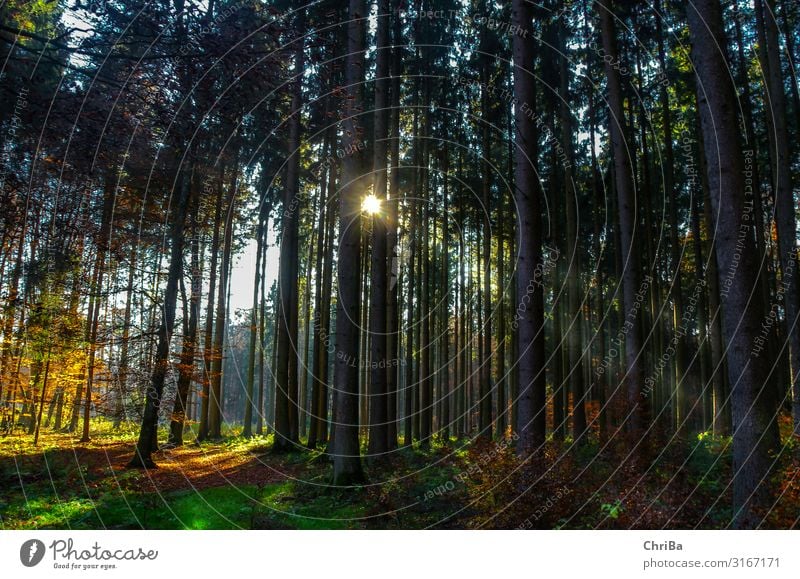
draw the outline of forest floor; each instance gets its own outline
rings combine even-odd
[[[35,448],[27,435],[0,437],[0,529],[289,529],[552,528],[724,528],[730,519],[730,439],[706,435],[653,443],[643,456],[630,457],[624,441],[571,448],[569,442],[550,442],[538,456],[521,463],[506,442],[437,441],[430,449],[403,448],[381,463],[365,463],[370,483],[353,488],[329,487],[331,466],[324,454],[308,451],[279,455],[271,454],[269,436],[245,440],[235,436],[221,441],[161,450],[155,457],[160,468],[147,471],[125,468],[135,444],[135,428],[115,432],[105,425],[90,443],[81,444],[73,434],[45,434]],[[773,478],[774,502],[764,513],[765,528],[797,528],[800,511],[800,443],[786,436],[783,454],[777,459]],[[781,427],[785,435],[789,424],[783,419]]]

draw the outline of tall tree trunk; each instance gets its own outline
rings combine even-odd
[[[516,429],[520,438],[517,449],[520,454],[535,451],[545,440],[546,417],[545,408],[546,403],[543,284],[536,278],[536,271],[542,262],[542,232],[540,191],[534,167],[538,159],[537,136],[531,106],[535,102],[533,65],[535,58],[531,6],[524,0],[512,0],[513,24],[523,33],[513,35],[513,48],[516,140],[514,186],[514,194],[517,208],[517,263],[516,290],[520,313],[514,315],[517,326],[516,367],[518,390],[518,411]]]
[[[333,260],[335,225],[337,213],[336,206],[333,202],[328,202],[326,220],[326,245],[324,254],[322,284],[323,292],[321,298],[321,321],[320,336],[322,345],[317,362],[320,389],[317,404],[317,438],[322,445],[328,441],[329,390],[328,386],[329,374],[329,353],[333,351],[331,347],[331,298],[333,282]],[[329,193],[336,190],[336,169],[332,166],[329,172],[327,189]],[[331,150],[335,150],[336,140],[335,131],[331,131]]]
[[[256,262],[254,276],[252,307],[250,315],[250,328],[247,376],[247,386],[245,404],[243,435],[246,439],[252,436],[252,426],[253,400],[255,392],[255,360],[257,353],[256,347],[259,330],[259,295],[261,283],[261,263],[264,240],[265,219],[269,212],[265,207],[265,201],[262,197],[259,207],[259,218],[256,233]],[[261,413],[260,405],[256,412]]]
[[[662,170],[665,196],[669,201],[670,263],[673,282],[671,292],[674,301],[672,322],[675,344],[675,391],[678,398],[677,405],[681,410],[679,430],[688,426],[688,395],[690,391],[690,380],[686,373],[686,339],[678,332],[684,312],[681,267],[681,250],[678,229],[678,194],[674,182],[674,159],[672,125],[672,118],[668,92],[666,83],[660,83],[659,97],[664,135],[664,159]],[[656,17],[656,35],[658,43],[658,59],[660,70],[667,74],[664,39],[661,16]],[[660,0],[656,5],[656,11],[661,14]]]
[[[387,256],[387,224],[388,219],[386,195],[387,191],[387,141],[389,130],[390,51],[389,24],[390,0],[377,0],[376,62],[374,107],[373,182],[373,195],[381,201],[380,212],[372,217],[372,239],[370,295],[370,386],[369,437],[368,454],[374,458],[382,458],[389,448],[387,379],[391,361],[387,357],[387,332],[388,328],[387,307],[387,285],[388,279]]]
[[[128,465],[130,467],[156,468],[152,455],[155,449],[159,413],[170,354],[170,345],[175,318],[176,305],[183,263],[184,231],[187,211],[191,191],[183,171],[177,183],[178,197],[172,212],[172,221],[170,233],[171,251],[167,282],[164,294],[161,322],[158,329],[158,339],[155,362],[146,393],[145,407],[135,453]]]
[[[33,444],[37,447],[38,443],[43,410],[47,393],[47,388],[49,380],[50,363],[51,359],[52,343],[48,348],[46,356],[45,368],[40,399],[39,404],[38,413],[35,420],[35,427]]]
[[[596,330],[599,341],[598,356],[601,360],[606,352],[606,331],[607,315],[605,303],[604,278],[604,267],[607,262],[606,255],[606,244],[600,240],[603,229],[601,218],[606,209],[605,199],[600,183],[601,177],[596,154],[595,139],[597,122],[594,94],[589,94],[590,148],[592,179],[592,198],[594,202],[593,220],[595,241],[598,247],[597,296],[597,303],[598,321]],[[610,412],[608,385],[605,369],[595,372],[596,387],[599,394],[600,406],[599,426],[601,443],[606,440],[609,432]],[[605,228],[606,234],[609,229]]]
[[[116,194],[113,184],[109,183],[105,185],[101,225],[97,245],[95,265],[95,282],[91,290],[93,294],[93,308],[88,317],[90,321],[88,351],[83,422],[83,428],[81,442],[90,442],[89,430],[92,401],[96,347],[101,297],[104,277],[106,256],[110,249],[110,239],[113,213]]]
[[[567,276],[567,304],[569,324],[567,331],[568,380],[571,386],[572,400],[572,435],[575,442],[585,442],[584,436],[587,428],[585,401],[584,367],[582,350],[583,308],[580,302],[579,287],[581,265],[579,244],[577,192],[573,175],[574,153],[572,143],[572,110],[570,106],[568,58],[566,44],[567,29],[562,25],[557,32],[560,56],[559,60],[560,98],[559,112],[561,132],[561,145],[565,151],[565,157],[562,161],[566,219]]]
[[[785,311],[785,338],[788,342],[790,359],[790,391],[792,399],[794,434],[800,437],[800,286],[798,266],[797,231],[795,214],[797,207],[794,198],[791,165],[792,161],[787,124],[788,111],[786,101],[778,37],[778,27],[775,18],[774,0],[755,0],[755,10],[762,9],[766,40],[766,48],[768,64],[767,79],[767,115],[774,119],[770,139],[773,145],[770,149],[774,170],[775,220],[777,228],[780,257],[781,282],[778,294],[782,293]]]
[[[218,439],[222,437],[223,393],[223,384],[225,340],[228,322],[226,305],[228,300],[229,274],[230,276],[236,195],[238,186],[239,158],[239,145],[237,145],[233,163],[230,187],[226,205],[227,209],[224,227],[222,254],[219,276],[219,288],[217,294],[213,348],[214,356],[211,368],[210,380],[209,411],[208,423],[209,427],[208,434],[209,438]]]
[[[439,287],[441,293],[440,302],[440,321],[439,342],[440,346],[439,363],[439,405],[441,410],[438,428],[442,440],[449,443],[451,415],[450,411],[451,405],[450,371],[451,367],[450,349],[450,275],[449,242],[450,233],[449,224],[449,153],[447,142],[445,142],[442,155],[443,187],[442,238],[442,255],[440,272]]]
[[[407,298],[406,345],[404,395],[404,409],[405,413],[404,432],[404,446],[410,446],[416,431],[414,425],[416,420],[415,395],[417,388],[414,369],[415,349],[420,346],[415,338],[414,311],[414,303],[416,275],[416,234],[416,227],[411,226],[409,230],[409,257]],[[407,201],[409,221],[415,219],[415,204],[413,198]]]
[[[690,34],[693,46],[692,59],[697,75],[697,96],[703,135],[711,200],[717,223],[715,243],[723,305],[723,330],[728,349],[728,368],[732,392],[732,409],[735,428],[733,438],[733,525],[738,528],[755,528],[762,520],[757,508],[768,494],[768,479],[772,454],[778,446],[777,426],[774,418],[775,406],[769,386],[769,360],[751,356],[752,345],[760,327],[760,288],[757,277],[757,254],[753,238],[748,234],[750,226],[744,222],[748,203],[741,169],[743,159],[739,142],[735,92],[728,73],[729,62],[719,0],[697,0],[687,8]]]
[[[194,195],[192,212],[190,249],[191,255],[190,261],[191,281],[188,323],[184,337],[182,350],[180,358],[179,375],[174,404],[170,424],[170,431],[168,442],[173,445],[178,446],[183,445],[183,434],[187,413],[189,392],[195,371],[195,356],[198,330],[202,280],[199,256],[200,248],[199,237],[200,233],[198,217],[199,207],[199,199]]]
[[[360,341],[359,350],[364,358],[359,362],[359,438],[368,438],[369,418],[369,380],[370,376],[369,367],[370,358],[369,339],[369,317],[370,311],[368,306],[369,294],[369,265],[370,251],[362,251],[360,267],[361,275],[360,297],[361,303],[366,305],[361,310],[362,317],[359,323],[359,335]],[[361,248],[368,247],[371,227],[362,227]]]
[[[299,384],[299,396],[298,407],[299,413],[298,438],[306,438],[309,420],[313,412],[308,391],[308,376],[312,373],[309,363],[312,330],[311,326],[311,278],[315,247],[321,248],[324,236],[322,223],[320,227],[312,230],[309,241],[305,272],[305,284],[302,309],[304,318],[304,333],[303,337],[301,369]],[[323,215],[322,206],[325,202],[325,189],[322,185],[314,201],[311,220],[313,225],[313,216],[320,212],[320,219]]]
[[[304,71],[305,49],[301,36],[295,42],[295,70],[297,75],[293,82],[288,145],[288,159],[286,165],[286,184],[284,192],[280,255],[279,284],[279,302],[277,322],[277,368],[275,388],[275,440],[272,449],[277,452],[288,452],[299,442],[297,396],[298,339],[296,322],[298,305],[297,296],[297,285],[299,265],[299,256],[298,252],[300,147],[302,96],[302,74],[297,71]],[[298,13],[296,24],[297,30],[303,30],[305,25],[305,9]]]
[[[135,271],[137,263],[137,249],[134,247],[130,253],[129,258],[129,265],[126,289],[126,296],[120,350],[120,358],[118,380],[118,388],[114,418],[114,427],[118,429],[125,415],[125,399],[127,391],[128,376],[130,369],[130,333],[133,303],[133,289],[135,277]]]
[[[394,47],[392,54],[391,106],[390,167],[387,215],[387,237],[388,259],[390,259],[389,284],[387,298],[387,355],[390,361],[396,362],[396,366],[391,367],[387,376],[388,447],[390,451],[397,448],[398,430],[398,397],[400,346],[400,296],[400,251],[398,233],[399,198],[400,182],[399,176],[400,154],[400,101],[402,65],[402,22],[397,10],[393,10],[393,41]],[[399,0],[394,0],[391,6],[399,7]]]
[[[481,57],[481,103],[482,129],[481,136],[482,158],[482,209],[483,231],[482,241],[483,261],[483,317],[480,333],[482,338],[480,374],[479,435],[488,439],[492,438],[492,386],[491,365],[492,351],[491,328],[492,308],[491,285],[491,179],[492,164],[490,122],[492,116],[488,91],[493,90],[490,67],[491,59],[485,36],[489,30],[484,26],[482,42],[484,52]]]
[[[201,414],[198,435],[198,441],[203,441],[209,437],[209,418],[211,403],[211,384],[212,368],[215,356],[213,344],[214,312],[216,293],[216,288],[222,211],[225,168],[224,164],[220,166],[217,184],[213,231],[210,251],[209,284],[209,289],[207,301],[206,320],[203,351],[204,367],[202,383]],[[210,187],[208,183],[209,176],[203,184],[203,193],[209,193]]]
[[[433,422],[432,342],[431,337],[432,316],[431,307],[431,264],[433,256],[431,254],[431,212],[430,203],[423,203],[419,210],[423,216],[422,225],[422,242],[419,256],[421,261],[420,266],[421,277],[419,285],[420,293],[420,315],[418,321],[421,333],[419,345],[419,402],[418,413],[420,421],[419,437],[422,448],[428,448],[431,441]],[[429,170],[431,154],[430,150],[431,120],[430,108],[426,106],[423,115],[422,162],[420,168],[420,186],[422,198],[426,199],[433,195]],[[430,76],[425,76],[424,80],[423,103],[430,102],[431,89]]]
[[[258,400],[256,426],[256,435],[261,436],[264,434],[264,426],[266,411],[265,404],[266,384],[267,380],[266,351],[266,321],[267,317],[266,312],[266,254],[268,250],[268,244],[264,237],[261,244],[262,259],[261,260],[261,286],[259,302],[259,340],[258,344],[259,366],[259,377]],[[263,218],[264,222],[262,235],[265,235],[269,222],[269,212]]]
[[[603,45],[605,52],[609,57],[605,62],[610,113],[609,124],[613,152],[619,215],[619,228],[621,245],[618,249],[623,259],[622,281],[623,291],[624,327],[628,328],[625,334],[625,372],[624,379],[628,419],[627,426],[632,439],[638,444],[647,420],[647,400],[642,395],[642,380],[641,331],[639,321],[640,304],[636,297],[641,291],[639,271],[639,256],[635,238],[636,220],[636,196],[630,159],[631,153],[627,146],[624,135],[624,124],[623,101],[619,70],[611,64],[618,62],[615,32],[610,0],[599,0],[599,12]]]
[[[315,287],[313,323],[313,354],[311,378],[312,382],[310,422],[307,443],[308,448],[316,448],[319,438],[320,424],[326,417],[321,416],[321,397],[327,396],[326,383],[323,379],[324,372],[323,363],[327,365],[327,335],[322,333],[323,307],[323,294],[328,290],[328,286],[323,285],[323,260],[330,240],[328,234],[328,223],[332,217],[330,213],[327,183],[328,174],[322,174],[320,181],[320,201],[319,218],[317,228],[319,235],[315,260]],[[331,148],[332,130],[327,130],[325,137],[322,150],[323,158],[327,159]],[[330,105],[326,102],[326,113]],[[329,167],[328,172],[333,171],[333,167]]]
[[[459,256],[458,261],[458,302],[457,319],[458,337],[456,341],[457,347],[458,370],[456,374],[456,410],[455,417],[456,421],[455,434],[460,438],[468,434],[465,426],[466,418],[469,412],[466,397],[468,375],[467,338],[467,308],[466,304],[467,294],[466,265],[467,259],[465,247],[466,243],[465,236],[466,219],[464,209],[463,152],[459,147],[457,173],[459,209],[458,214],[458,224],[460,232],[458,239]],[[458,134],[460,143],[461,130]]]
[[[708,291],[712,366],[713,370],[712,383],[714,398],[713,423],[713,433],[719,436],[729,435],[731,431],[731,404],[729,396],[730,392],[727,383],[727,363],[724,349],[722,333],[722,324],[723,312],[720,304],[719,279],[719,271],[716,255],[716,244],[714,236],[708,235],[704,245],[707,258],[706,278],[708,282]],[[708,233],[716,230],[711,201],[707,169],[705,158],[704,148],[701,143],[698,149],[700,164],[700,169],[704,211],[703,217],[705,228]],[[697,125],[701,133],[699,118],[698,114]]]
[[[358,321],[360,317],[359,275],[361,226],[361,180],[360,129],[357,115],[361,105],[361,84],[364,78],[364,54],[366,13],[364,0],[349,0],[348,39],[346,65],[346,86],[349,94],[345,104],[345,149],[352,152],[343,158],[343,186],[340,196],[340,237],[338,267],[339,275],[339,298],[337,302],[336,335],[337,348],[334,380],[336,389],[334,466],[333,481],[334,485],[347,485],[360,482],[364,479],[359,446],[358,402],[359,338]]]

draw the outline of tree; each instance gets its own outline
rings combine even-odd
[[[390,60],[389,21],[389,0],[379,0],[377,4],[378,13],[376,70],[374,111],[374,125],[373,196],[382,203],[373,216],[372,222],[370,300],[370,410],[369,455],[381,458],[389,449],[388,405],[388,375],[391,362],[387,355],[388,324],[387,313],[387,291],[388,274],[387,261],[388,205],[386,197],[387,177],[387,159],[389,123]]]
[[[351,152],[342,159],[343,170],[340,197],[338,270],[338,292],[336,327],[336,352],[334,382],[336,403],[335,414],[335,442],[333,458],[333,484],[340,485],[357,484],[364,480],[359,447],[358,406],[359,333],[360,307],[359,288],[361,248],[361,193],[360,148],[362,133],[358,117],[361,102],[360,93],[364,75],[365,21],[367,17],[363,0],[350,0],[347,26],[346,87],[347,96],[344,108],[345,150]]]
[[[787,110],[774,0],[756,0],[754,9],[764,15],[756,20],[765,29],[767,70],[763,71],[766,82],[767,110],[768,126],[770,130],[770,153],[774,180],[775,214],[780,255],[781,283],[785,312],[785,338],[788,343],[790,366],[789,370],[790,390],[793,400],[794,433],[800,436],[800,285],[798,267],[797,229],[795,216],[797,208],[793,188],[789,131],[787,125]]]
[[[770,456],[778,446],[774,399],[769,384],[770,361],[764,357],[753,357],[752,348],[761,324],[757,306],[760,302],[760,286],[757,279],[757,254],[753,237],[740,233],[749,229],[748,202],[742,173],[743,157],[738,134],[734,88],[726,71],[729,65],[719,0],[700,0],[689,6],[687,12],[692,48],[692,62],[697,75],[697,95],[712,207],[717,223],[715,245],[723,313],[723,330],[728,349],[728,372],[731,385],[732,410],[735,427],[733,438],[733,523],[736,528],[755,528],[760,522],[758,507],[768,493],[767,482],[771,461]]]
[[[516,279],[517,303],[522,304],[522,312],[517,314],[517,349],[515,363],[519,391],[516,429],[520,437],[517,448],[519,453],[529,453],[538,449],[545,439],[545,373],[543,285],[536,272],[542,261],[542,236],[540,191],[534,168],[538,157],[537,146],[538,136],[536,132],[531,105],[534,101],[534,74],[532,70],[535,55],[531,8],[525,0],[513,0],[513,21],[518,30],[530,32],[513,36],[515,116],[515,159],[514,192],[517,209],[517,227],[518,269]]]
[[[632,155],[625,138],[625,117],[623,109],[623,98],[620,79],[613,15],[609,0],[599,0],[597,9],[600,17],[603,48],[609,58],[605,59],[609,112],[609,132],[612,144],[617,198],[619,213],[619,230],[620,246],[617,250],[622,258],[623,311],[625,332],[625,374],[624,378],[627,409],[627,424],[632,440],[639,445],[646,426],[646,400],[642,395],[642,383],[641,332],[639,322],[639,303],[637,297],[643,289],[640,283],[638,250],[635,236],[636,224],[636,195],[630,161]]]
[[[184,309],[184,332],[183,345],[180,360],[179,376],[173,410],[170,425],[169,443],[178,446],[183,445],[183,434],[188,406],[189,389],[194,376],[195,357],[201,295],[201,276],[199,260],[199,242],[198,221],[199,201],[196,194],[192,198],[191,237],[190,245],[191,257],[190,263],[191,279],[188,320]]]
[[[277,317],[278,328],[276,360],[275,441],[272,450],[282,452],[290,450],[299,442],[298,417],[298,386],[297,373],[299,345],[297,331],[297,319],[298,311],[297,287],[299,266],[298,235],[299,211],[299,182],[302,88],[302,71],[304,67],[304,44],[302,36],[295,40],[295,76],[293,84],[286,170],[286,179],[283,203],[279,281],[279,305]],[[300,10],[297,16],[297,30],[303,30],[305,19],[304,10]]]
[[[170,257],[167,285],[165,290],[163,312],[158,332],[158,342],[154,367],[146,394],[145,409],[134,455],[127,466],[137,468],[156,468],[151,454],[157,449],[157,432],[158,418],[169,360],[169,347],[174,327],[176,305],[179,286],[179,279],[182,273],[182,257],[184,242],[184,230],[191,189],[188,185],[185,175],[181,174],[176,184],[177,198],[172,214],[169,238],[171,242]]]

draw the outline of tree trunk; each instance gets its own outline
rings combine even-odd
[[[440,272],[439,287],[441,294],[440,299],[440,320],[439,341],[440,347],[438,373],[440,418],[438,424],[438,430],[443,441],[448,442],[450,437],[451,407],[450,371],[451,364],[449,323],[450,319],[450,276],[449,243],[450,232],[449,225],[449,151],[447,142],[445,142],[442,155],[443,189],[442,236],[442,255]]]
[[[585,405],[584,367],[582,350],[583,308],[580,302],[579,289],[581,261],[578,234],[578,204],[573,172],[574,156],[572,141],[572,113],[569,94],[569,73],[566,49],[566,31],[562,25],[558,31],[559,56],[560,101],[559,112],[561,132],[561,145],[565,151],[565,158],[560,160],[562,164],[566,219],[566,248],[568,268],[566,273],[567,291],[567,305],[569,324],[567,330],[568,379],[572,396],[572,436],[575,443],[585,442],[587,423]]]
[[[487,28],[484,27],[482,43],[484,52],[481,57],[481,111],[482,121],[481,125],[482,169],[481,181],[482,191],[482,215],[483,231],[482,240],[483,262],[483,285],[482,292],[483,320],[480,328],[481,342],[481,355],[479,397],[479,437],[492,439],[492,377],[491,372],[492,360],[491,320],[492,314],[491,277],[491,177],[492,165],[490,123],[492,116],[490,108],[489,91],[493,90],[491,84],[490,56],[486,41]]]
[[[227,302],[232,248],[236,195],[238,186],[239,152],[237,144],[229,192],[227,199],[227,209],[224,227],[222,254],[219,276],[219,288],[217,294],[213,348],[214,356],[211,368],[210,379],[209,411],[208,424],[208,436],[212,439],[219,439],[222,435],[221,431],[223,410],[223,380],[225,337],[228,323],[226,306]]]
[[[723,313],[720,303],[719,278],[716,254],[716,243],[713,236],[708,236],[704,245],[707,258],[706,278],[708,283],[708,290],[711,348],[711,358],[713,371],[712,378],[712,385],[714,401],[713,420],[713,433],[719,436],[728,436],[731,431],[731,405],[727,383],[727,364],[722,335],[722,321]],[[699,150],[700,169],[704,211],[703,217],[706,231],[715,231],[714,217],[712,208],[704,149],[701,142]],[[700,132],[699,115],[696,123]]]
[[[171,229],[169,237],[171,244],[171,251],[167,282],[164,294],[161,322],[158,331],[158,339],[155,362],[146,393],[146,402],[140,431],[134,456],[128,464],[129,467],[156,468],[152,457],[155,447],[159,412],[170,355],[170,345],[173,329],[180,276],[182,275],[184,239],[184,230],[191,189],[186,182],[186,177],[182,174],[177,184],[178,196],[173,212]]]
[[[387,190],[387,141],[389,129],[390,52],[389,23],[390,0],[378,0],[377,4],[376,61],[374,108],[373,181],[373,195],[381,201],[380,212],[372,216],[372,247],[370,273],[370,318],[369,322],[370,344],[370,385],[369,438],[368,453],[371,458],[384,458],[389,446],[387,379],[391,361],[387,356],[387,332],[388,328],[387,307],[387,285],[388,279],[387,256],[387,224],[388,218],[386,194]]]
[[[259,206],[259,218],[256,233],[256,262],[254,276],[252,307],[250,315],[250,325],[249,348],[247,375],[247,385],[244,416],[243,437],[248,438],[252,436],[253,400],[255,393],[255,360],[257,352],[256,346],[258,342],[259,320],[258,314],[259,300],[259,294],[261,283],[261,262],[264,239],[265,217],[270,212],[265,210],[265,201],[263,197]],[[261,412],[262,407],[258,406],[257,413]]]
[[[179,446],[183,445],[183,434],[188,406],[188,397],[195,370],[195,355],[198,329],[202,278],[200,269],[199,256],[200,247],[199,240],[200,235],[198,218],[199,206],[199,199],[195,198],[193,201],[191,231],[192,235],[190,245],[191,256],[190,260],[191,281],[188,324],[186,328],[180,360],[178,384],[170,424],[169,444]]]
[[[423,202],[420,211],[423,216],[422,225],[422,242],[419,255],[421,261],[420,266],[421,277],[419,285],[420,293],[420,315],[418,321],[421,333],[419,345],[419,402],[418,413],[420,420],[419,436],[421,447],[426,448],[430,446],[433,424],[433,408],[432,351],[431,328],[432,324],[431,299],[431,236],[430,232],[431,216],[430,203]],[[429,171],[430,161],[430,152],[431,118],[430,109],[426,105],[423,115],[423,136],[420,187],[422,198],[427,200],[432,194]],[[430,77],[424,77],[423,103],[430,102]]]
[[[320,227],[312,230],[309,241],[305,272],[305,283],[302,308],[304,319],[303,351],[301,365],[301,374],[299,382],[299,396],[298,407],[299,413],[298,438],[306,438],[309,419],[313,413],[308,390],[308,376],[312,373],[309,364],[312,331],[311,324],[311,284],[312,266],[315,246],[321,249],[323,238],[324,224],[321,223]],[[314,216],[320,211],[320,219],[323,215],[322,206],[325,202],[325,189],[321,186],[319,192],[315,199],[311,219],[312,225]]]
[[[49,379],[50,364],[50,360],[52,348],[50,344],[46,356],[45,368],[41,394],[39,404],[38,413],[35,420],[35,429],[33,442],[34,446],[38,446],[38,442],[43,410],[47,392],[47,387]]]
[[[668,92],[666,83],[660,83],[659,96],[664,135],[664,159],[662,170],[665,196],[669,201],[670,264],[673,283],[671,289],[673,304],[672,326],[675,344],[675,392],[678,400],[677,405],[681,411],[678,424],[678,431],[688,427],[689,395],[694,389],[689,386],[694,383],[686,373],[686,342],[679,329],[684,313],[681,268],[681,250],[678,229],[678,194],[674,182],[674,159],[672,125],[672,118]],[[660,69],[666,74],[666,59],[661,17],[656,17],[656,35],[658,42],[658,60]],[[656,4],[656,11],[661,12],[660,1]]]
[[[390,367],[387,377],[388,447],[389,452],[397,448],[398,430],[398,389],[400,365],[400,334],[399,330],[400,320],[399,296],[400,286],[400,251],[398,237],[399,194],[400,186],[399,172],[400,158],[400,100],[402,65],[402,21],[397,11],[393,9],[393,40],[394,48],[392,54],[391,104],[392,108],[391,120],[389,194],[387,213],[387,223],[388,229],[387,240],[388,256],[390,260],[389,283],[387,299],[387,357],[396,365]],[[399,5],[399,0],[394,0],[393,5]]]
[[[360,315],[359,267],[361,251],[361,179],[361,130],[357,115],[361,105],[361,87],[364,77],[365,20],[367,16],[364,0],[349,0],[348,39],[346,65],[346,86],[349,93],[345,105],[345,149],[351,153],[342,159],[343,171],[343,186],[340,196],[339,234],[340,239],[338,264],[339,278],[339,297],[337,301],[335,384],[335,439],[333,485],[356,484],[364,480],[359,444],[358,403],[359,333],[358,322]]]
[[[258,344],[259,364],[258,407],[256,425],[256,434],[261,437],[264,433],[264,426],[266,411],[265,403],[266,399],[267,366],[266,365],[266,321],[267,317],[266,312],[266,254],[268,249],[268,245],[266,239],[262,239],[261,249],[262,253],[260,278],[261,282],[259,305],[259,340]],[[269,212],[263,216],[264,222],[264,236],[269,223]]]
[[[327,365],[327,358],[324,354],[327,350],[327,335],[322,333],[323,306],[323,294],[328,290],[328,286],[323,284],[323,259],[326,254],[327,247],[330,242],[328,234],[328,223],[331,218],[329,207],[329,201],[327,183],[328,174],[322,174],[320,180],[320,205],[317,229],[319,233],[315,263],[315,287],[313,323],[313,357],[311,371],[312,387],[310,407],[310,422],[307,443],[307,447],[312,449],[317,447],[319,437],[320,425],[325,418],[319,414],[321,410],[321,399],[323,395],[327,396],[327,392],[323,393],[327,382],[323,378],[324,372],[323,363]],[[332,130],[327,130],[323,145],[323,158],[327,159],[331,150],[331,140]],[[330,111],[329,106],[326,102],[326,112]],[[328,172],[333,171],[333,167],[329,167]]]
[[[209,271],[209,288],[206,313],[206,324],[204,338],[204,369],[202,382],[201,411],[198,439],[201,442],[208,438],[209,432],[209,416],[211,404],[211,382],[212,368],[215,356],[213,344],[214,312],[216,288],[222,210],[225,166],[220,165],[217,187],[212,239],[210,251],[211,255]],[[209,193],[207,189],[208,177],[203,184],[203,193]]]
[[[414,365],[415,354],[414,347],[418,348],[418,342],[415,338],[414,311],[414,302],[416,278],[416,226],[409,228],[409,244],[408,248],[409,256],[407,298],[406,345],[404,394],[404,409],[405,413],[404,432],[404,446],[411,446],[415,431],[414,425],[416,418],[414,397],[417,387],[415,378]],[[410,198],[407,202],[409,220],[415,219],[415,202]]]
[[[513,24],[526,34],[514,34],[513,45],[516,142],[515,156],[514,193],[517,209],[517,264],[516,287],[518,310],[514,322],[517,327],[516,364],[518,395],[518,411],[516,429],[520,438],[517,447],[519,455],[535,451],[545,440],[546,417],[545,408],[546,402],[543,285],[535,272],[542,262],[542,232],[540,190],[534,167],[538,160],[537,140],[532,107],[535,101],[533,64],[535,60],[531,6],[524,0],[512,0]]]
[[[728,349],[728,370],[731,384],[735,385],[731,394],[734,426],[733,447],[733,525],[737,528],[755,528],[762,520],[758,508],[768,495],[768,479],[772,454],[779,446],[774,404],[769,384],[769,360],[752,356],[752,346],[760,327],[760,288],[757,277],[757,254],[753,238],[749,235],[748,204],[742,172],[743,160],[739,141],[735,93],[728,74],[729,62],[719,0],[698,0],[687,8],[690,34],[693,46],[692,59],[697,75],[697,96],[702,128],[710,194],[717,225],[715,241],[723,306],[723,330]]]
[[[277,367],[275,389],[275,438],[272,451],[285,452],[290,450],[299,442],[297,398],[298,335],[296,322],[298,305],[297,290],[299,259],[298,249],[300,148],[302,96],[302,74],[297,73],[292,89],[291,114],[289,122],[288,157],[286,165],[286,185],[284,191],[279,274],[279,302],[277,322]],[[304,67],[304,43],[301,36],[295,42],[295,71],[302,71]],[[297,17],[297,30],[303,30],[305,25],[305,11],[301,10]]]
[[[798,267],[796,212],[797,206],[794,199],[791,164],[792,160],[787,125],[788,112],[785,95],[774,1],[755,0],[755,10],[762,9],[766,40],[766,51],[769,64],[767,74],[767,115],[774,119],[770,140],[774,146],[770,147],[775,182],[773,188],[775,199],[775,217],[780,255],[781,281],[778,292],[783,294],[785,313],[785,338],[788,342],[790,361],[790,392],[792,399],[794,434],[800,437],[800,317],[800,287]]]
[[[644,288],[640,284],[638,251],[634,235],[636,226],[636,197],[630,160],[631,154],[624,137],[623,100],[619,70],[610,63],[618,62],[613,17],[609,0],[600,0],[598,9],[601,22],[601,31],[604,50],[609,57],[605,62],[610,113],[609,124],[613,153],[619,214],[620,252],[623,260],[622,281],[625,337],[625,374],[623,379],[625,386],[628,430],[634,443],[638,444],[643,436],[647,418],[647,400],[642,395],[642,380],[641,331],[639,321],[640,295]]]
[[[464,209],[463,152],[459,147],[457,173],[459,209],[458,214],[458,224],[460,232],[458,239],[459,256],[458,261],[458,299],[457,322],[458,334],[456,342],[456,348],[458,363],[458,369],[456,375],[456,390],[455,434],[460,438],[466,436],[465,420],[469,412],[466,395],[468,375],[467,338],[467,308],[466,304],[467,294],[466,265],[467,259],[465,245],[465,235],[466,219]],[[458,134],[461,143],[461,130]]]
[[[80,442],[90,442],[89,429],[92,400],[95,358],[101,296],[103,285],[106,255],[109,251],[112,220],[116,193],[111,184],[105,184],[101,226],[97,243],[97,251],[95,263],[95,282],[91,290],[93,294],[93,308],[88,317],[90,321],[87,370],[82,436]]]

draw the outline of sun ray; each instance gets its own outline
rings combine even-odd
[[[362,203],[362,210],[369,215],[376,215],[380,213],[381,209],[381,202],[379,198],[372,194],[365,197]]]

